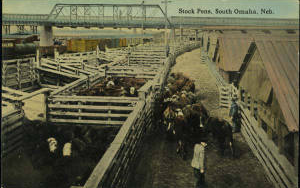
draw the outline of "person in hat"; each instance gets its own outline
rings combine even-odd
[[[205,182],[205,177],[206,165],[205,160],[206,162],[205,152],[205,148],[207,144],[204,142],[199,143],[201,144],[195,144],[194,149],[194,154],[191,164],[192,168],[193,167],[195,178],[196,176],[196,188],[204,188],[206,187]]]
[[[169,56],[170,48],[168,44],[166,47],[166,57],[168,57]]]
[[[239,107],[236,101],[237,101],[237,97],[235,95],[232,99],[232,102],[229,114],[230,118],[231,116],[232,122],[232,131],[234,132],[238,132],[240,131],[239,116]]]

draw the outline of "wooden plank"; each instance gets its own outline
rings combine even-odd
[[[86,82],[88,79],[88,77],[83,77],[73,82],[71,82],[71,83],[64,86],[56,90],[51,93],[51,96],[55,95],[63,91],[70,89],[79,85]]]
[[[271,174],[267,165],[265,161],[262,156],[258,153],[258,151],[255,146],[255,142],[253,142],[250,138],[249,132],[248,134],[244,128],[243,126],[241,129],[241,132],[248,144],[253,153],[258,159],[262,165],[265,170],[266,173],[269,179],[273,184],[275,187],[276,188],[280,188],[278,184],[273,175],[274,174]]]
[[[14,124],[8,127],[1,130],[1,135],[7,134],[6,133],[11,131],[21,126],[22,126],[23,122],[22,121],[18,121],[20,122],[17,122]]]
[[[20,109],[16,109],[14,105],[7,105],[9,106],[4,106],[6,107],[2,108],[2,112],[1,115],[2,119],[11,115],[11,114],[15,114],[20,113]],[[3,99],[2,100],[3,102]]]
[[[102,102],[119,103],[129,103],[136,102],[140,99],[137,97],[118,97],[94,96],[70,96],[56,95],[50,98],[53,102],[60,101],[78,101],[95,102]]]
[[[120,125],[120,126],[126,121],[115,121],[111,120],[113,121],[97,120],[78,120],[76,116],[76,119],[63,119],[51,118],[50,116],[49,120],[50,122],[59,123],[71,123],[86,124],[90,124],[107,125]]]
[[[2,93],[2,98],[4,98],[15,101],[18,100],[18,97],[13,96],[5,93]]]
[[[5,157],[11,153],[15,150],[21,147],[22,143],[23,142],[17,142],[16,144],[10,147],[6,150],[5,149],[2,153],[2,156]]]
[[[26,95],[19,97],[18,100],[20,100],[20,101],[28,99],[40,94],[42,94],[46,92],[51,91],[49,88],[42,88],[42,89],[35,91],[31,93],[29,93]]]
[[[6,82],[5,86],[8,87],[14,86],[17,85],[19,86],[19,84],[23,84],[27,83],[32,82],[32,79],[28,78],[30,79],[24,79],[10,80],[6,80]],[[35,78],[34,80],[36,80]]]
[[[75,75],[67,73],[61,72],[54,70],[53,70],[46,68],[37,67],[37,69],[42,71],[49,72],[60,75],[73,78],[82,78],[82,76]]]
[[[86,182],[84,186],[86,188],[94,188],[99,187],[99,184],[111,166],[113,162],[115,157],[119,150],[121,145],[119,144],[111,144],[107,151],[105,152],[100,161],[94,169],[90,176]]]
[[[36,85],[28,87],[25,88],[22,88],[21,91],[25,91],[23,92],[34,90],[38,88],[38,86]]]
[[[5,91],[9,91],[7,92],[14,93],[20,95],[24,95],[29,94],[27,92],[23,92],[19,90],[11,89],[12,88],[2,86],[2,90]]]
[[[1,105],[4,106],[14,105],[10,103],[2,100],[1,103],[2,101]]]
[[[257,139],[261,140],[261,147],[268,149],[264,152],[269,153],[271,154],[267,157],[269,157],[272,163],[276,169],[279,174],[283,169],[283,171],[294,184],[296,183],[296,177],[297,177],[294,172],[294,168],[287,159],[283,155],[279,154],[277,146],[274,144],[272,140],[267,139],[266,133],[260,128],[257,125],[257,121],[253,118],[255,117],[250,116],[250,112],[242,107],[241,108],[244,113],[242,113],[243,119],[247,119],[249,122],[249,124],[254,132],[253,131],[253,135],[258,138]],[[284,178],[283,174],[281,173],[281,177]],[[285,177],[285,182],[287,182],[286,178]],[[277,166],[280,165],[281,167]],[[275,158],[276,162],[274,160]]]
[[[52,111],[48,113],[49,115],[64,116],[74,116],[79,117],[77,116],[92,117],[108,117],[106,118],[113,117],[127,117],[130,115],[128,114],[116,114],[100,113],[95,113],[79,112],[66,112],[58,111],[60,112],[54,111]]]
[[[130,111],[134,109],[134,107],[115,106],[103,106],[87,105],[73,105],[57,104],[48,104],[49,109],[50,108],[67,109],[77,109],[81,108],[82,109],[99,110],[111,110],[126,111]]]
[[[41,67],[46,67],[46,69],[48,69],[56,71],[58,70],[58,72],[69,74],[76,75],[75,72],[76,71],[65,70],[67,69],[63,69],[61,68],[66,68],[60,65],[56,66],[47,64],[48,63],[43,63],[42,62]]]
[[[45,84],[40,84],[42,83],[38,84],[42,87],[54,89],[58,89],[62,87],[60,86],[53,85]]]
[[[249,129],[246,125],[245,127],[250,135],[254,138],[256,137],[255,148],[257,149],[257,153],[256,156],[261,155],[263,161],[267,167],[267,171],[273,176],[276,182],[275,186],[276,185],[277,185],[281,188],[285,188],[285,186],[281,179],[283,174],[282,173],[281,171],[277,171],[274,167],[274,163],[272,163],[271,159],[273,158],[268,154],[268,150],[263,147],[260,141],[256,136],[251,133],[251,129]],[[287,184],[288,185],[289,185],[289,183]]]
[[[20,113],[18,114],[17,114],[12,117],[3,117],[1,121],[2,121],[1,126],[1,130],[3,130],[7,128],[12,124],[20,120],[24,117],[24,114]]]

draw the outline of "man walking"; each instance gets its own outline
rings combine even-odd
[[[170,48],[168,44],[166,47],[166,57],[168,57],[169,56]]]
[[[239,107],[237,103],[236,102],[237,98],[235,95],[232,99],[232,102],[229,115],[232,119],[232,124],[233,122],[232,128],[232,132],[239,132],[240,130],[239,115]]]
[[[194,170],[194,174],[197,180],[196,183],[196,188],[204,188],[206,187],[205,182],[205,146],[208,145],[204,142],[199,143],[201,144],[195,144],[194,149],[194,155],[192,160],[191,165],[192,166]]]

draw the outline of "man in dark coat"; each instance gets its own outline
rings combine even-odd
[[[235,96],[232,100],[232,102],[229,115],[232,119],[232,125],[233,123],[232,130],[234,133],[236,132],[239,132],[240,130],[239,115],[239,107],[237,103],[236,102],[236,98]]]
[[[166,47],[166,57],[170,56],[169,55],[170,48],[168,44]]]

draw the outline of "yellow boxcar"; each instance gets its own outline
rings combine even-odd
[[[85,42],[85,51],[92,51],[96,50],[96,48],[98,44],[98,40],[96,39],[86,39]]]
[[[77,48],[77,52],[85,52],[86,50],[85,39],[79,39],[75,42],[77,42],[76,46]]]
[[[68,40],[67,43],[67,51],[72,52],[74,52],[72,44],[72,40]]]

